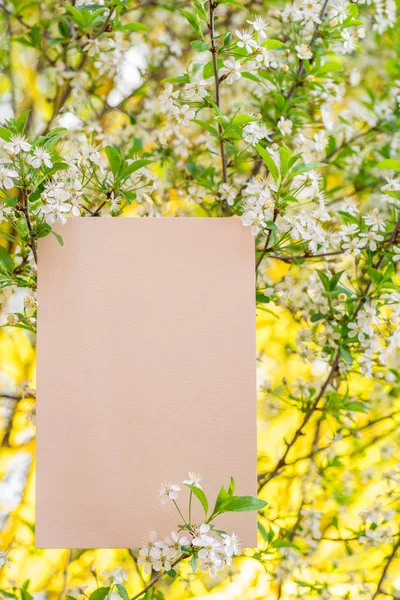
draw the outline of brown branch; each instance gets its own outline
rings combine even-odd
[[[375,600],[375,599],[381,592],[381,587],[385,579],[391,564],[395,558],[396,554],[400,547],[400,536],[393,548],[391,553],[388,557],[385,564],[380,578],[376,589],[373,595],[371,600]]]
[[[216,105],[220,109],[220,83],[217,58],[217,50],[215,42],[215,10],[218,4],[215,0],[210,0],[209,4],[210,6],[210,16],[208,26],[211,42],[210,51],[212,56],[212,60],[215,84]],[[228,179],[227,174],[227,164],[224,144],[222,127],[218,121],[218,130],[220,149],[222,168],[222,175],[224,183],[227,183]]]
[[[140,592],[131,598],[129,599],[131,600],[135,600],[139,598],[149,590],[153,588],[164,576],[166,574],[164,570],[158,574],[155,578],[151,580],[149,584],[143,588]],[[181,554],[171,565],[171,568],[175,567],[176,565],[189,556],[189,555],[185,554]]]

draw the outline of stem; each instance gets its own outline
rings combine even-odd
[[[67,582],[67,575],[68,567],[71,562],[72,558],[72,550],[70,550],[69,553],[63,575],[63,586],[58,597],[58,600],[61,600],[66,590]]]
[[[212,61],[214,74],[215,86],[216,104],[220,109],[220,84],[217,59],[217,49],[215,43],[215,10],[218,4],[216,1],[210,0],[210,19],[208,25],[211,41],[210,51],[212,55]],[[218,121],[218,129],[220,149],[222,168],[222,175],[224,183],[227,183],[228,179],[227,174],[227,166],[222,128]]]
[[[268,231],[268,232],[264,246],[264,247],[258,260],[257,260],[255,269],[257,275],[258,269],[264,257],[267,253],[270,240],[272,233],[272,229],[271,227]],[[273,218],[273,222],[275,222],[278,216],[279,212],[277,208],[275,206]]]
[[[176,501],[174,499],[173,502],[177,509],[183,521],[187,526],[188,524],[179,507]]]
[[[193,494],[192,490],[190,490],[189,503],[189,523],[191,526],[191,521],[192,521],[191,517],[192,507],[192,500]]]
[[[162,572],[163,573],[160,573],[146,586],[137,594],[131,598],[129,599],[132,600],[136,600],[139,598],[149,590],[155,586],[166,573]],[[175,560],[171,565],[172,569],[174,567],[183,560],[189,556],[187,554],[183,554]]]

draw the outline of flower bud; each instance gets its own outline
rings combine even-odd
[[[330,28],[331,27],[335,27],[338,23],[338,19],[337,18],[333,18],[329,23]]]
[[[306,81],[308,82],[312,82],[315,81],[315,77],[313,75],[309,75],[306,77]]]

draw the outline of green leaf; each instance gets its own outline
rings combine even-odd
[[[371,266],[367,266],[366,269],[368,274],[370,278],[376,285],[380,284],[382,280],[382,276],[380,272]]]
[[[330,291],[330,282],[329,278],[326,274],[326,273],[318,269],[316,269],[316,270],[325,290],[328,291]]]
[[[193,572],[195,572],[197,567],[197,556],[195,555],[193,555],[190,561],[190,562]]]
[[[204,121],[196,119],[193,119],[192,122],[196,123],[202,127],[207,131],[213,135],[217,137],[218,137],[218,133],[217,129],[208,123]]]
[[[5,247],[0,245],[0,260],[4,267],[7,271],[12,272],[13,268],[13,262],[11,257]]]
[[[237,7],[248,12],[248,9],[242,3],[237,0],[223,0],[219,2],[219,4],[232,5]]]
[[[382,169],[386,169],[395,170],[395,171],[400,172],[400,160],[392,159],[384,159],[377,164],[378,167]]]
[[[276,40],[270,39],[272,40],[267,40],[260,45],[267,48],[268,49],[272,49],[270,50],[283,47],[282,48],[286,47],[286,45],[282,42],[278,40]]]
[[[258,529],[260,532],[262,536],[265,541],[269,542],[271,541],[270,537],[271,531],[273,537],[273,532],[272,528],[268,533],[260,522],[258,522]]]
[[[166,573],[170,578],[175,579],[177,576],[177,572],[173,569],[168,570],[170,571],[166,571]]]
[[[105,148],[105,152],[107,156],[109,164],[111,170],[114,175],[115,176],[118,172],[122,162],[122,158],[118,150],[111,146],[106,146]]]
[[[117,588],[119,594],[123,600],[129,600],[129,596],[125,587],[121,584],[116,584],[116,588]]]
[[[0,126],[0,138],[4,139],[5,141],[9,141],[12,135],[12,132],[8,129],[2,126]]]
[[[231,476],[230,480],[230,484],[228,490],[228,495],[233,496],[235,491],[235,482],[233,477]]]
[[[257,511],[265,507],[267,504],[266,502],[258,498],[251,496],[229,496],[222,504],[219,512],[238,512]]]
[[[328,166],[327,165],[326,163],[318,162],[312,162],[310,163],[301,163],[293,167],[289,175],[289,179],[306,172],[316,168]]]
[[[256,144],[256,149],[271,173],[273,178],[275,182],[278,181],[279,177],[279,173],[278,169],[273,160],[271,156],[260,144]]]
[[[127,23],[122,26],[122,30],[127,31],[141,31],[150,32],[150,28],[142,23],[136,22],[129,22],[131,23]]]
[[[226,490],[224,486],[222,486],[218,494],[213,511],[212,515],[218,514],[224,502],[230,498],[230,497]]]
[[[351,364],[353,363],[353,359],[351,354],[348,349],[342,346],[340,346],[339,350],[342,357],[347,364]]]
[[[201,53],[209,50],[209,44],[207,41],[201,40],[195,40],[190,42],[190,44],[194,50]]]
[[[208,508],[208,503],[206,495],[204,491],[196,486],[195,485],[185,484],[193,493],[200,502],[204,510],[205,515],[207,516]]]
[[[255,82],[259,83],[261,82],[260,78],[255,75],[252,73],[245,71],[244,70],[241,74],[243,78],[245,78]]]
[[[193,29],[197,34],[201,35],[201,32],[199,23],[197,15],[195,15],[189,11],[185,9],[181,9],[181,13],[187,20]]]
[[[326,318],[326,315],[321,313],[316,313],[312,315],[310,319],[313,323],[317,322]]]
[[[13,599],[13,600],[17,599],[17,596],[13,593],[7,592],[6,590],[2,589],[0,589],[0,594],[5,597],[8,598]]]
[[[328,61],[320,67],[317,71],[318,76],[319,75],[323,74],[337,71],[341,71],[343,70],[343,66],[338,62],[334,61]]]
[[[104,600],[107,595],[108,595],[110,588],[111,587],[99,587],[94,592],[93,591],[89,597],[89,600]]]
[[[140,159],[129,164],[124,170],[121,177],[125,178],[129,176],[131,174],[139,169],[144,167],[152,163],[152,161],[147,159]]]
[[[33,600],[33,596],[28,592],[26,588],[28,587],[28,586],[24,587],[24,586],[20,588],[21,600]],[[29,585],[29,583],[27,584]]]
[[[214,68],[213,63],[214,62],[210,61],[204,65],[203,70],[203,78],[205,79],[209,79],[209,78],[214,76]],[[223,63],[222,59],[217,59],[217,64],[219,70],[221,68]]]
[[[64,17],[62,17],[58,23],[58,27],[60,34],[64,37],[70,36],[71,31],[70,33],[69,20]]]
[[[231,124],[234,126],[239,126],[244,125],[250,122],[254,122],[258,120],[255,118],[245,114],[238,114],[232,119]]]
[[[28,110],[23,113],[16,119],[15,120],[15,126],[18,133],[22,135],[24,132],[26,124],[27,121],[30,113],[30,110]]]
[[[359,402],[353,401],[348,403],[343,407],[347,410],[358,412],[366,413],[367,411],[366,406]]]
[[[286,548],[290,547],[291,548],[297,549],[297,547],[294,543],[287,540],[283,540],[281,539],[279,540],[275,540],[271,545],[272,547],[277,548]]]
[[[63,246],[64,245],[63,238],[57,233],[53,230],[51,230],[51,232],[54,236],[60,245],[61,246]]]

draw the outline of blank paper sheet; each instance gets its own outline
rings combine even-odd
[[[36,547],[57,548],[114,548],[139,547],[150,530],[156,530],[160,538],[170,534],[179,520],[174,504],[161,505],[158,492],[162,482],[179,483],[182,488],[179,501],[186,511],[188,492],[181,483],[191,470],[203,474],[202,486],[213,503],[221,484],[228,486],[231,474],[236,479],[238,494],[256,495],[256,412],[254,239],[238,218],[72,218],[58,230],[65,242],[62,248],[52,235],[39,240],[38,290],[37,443]],[[244,546],[256,546],[256,513],[231,513],[216,520],[222,529],[238,532]],[[200,523],[203,515],[200,507],[195,516]]]

